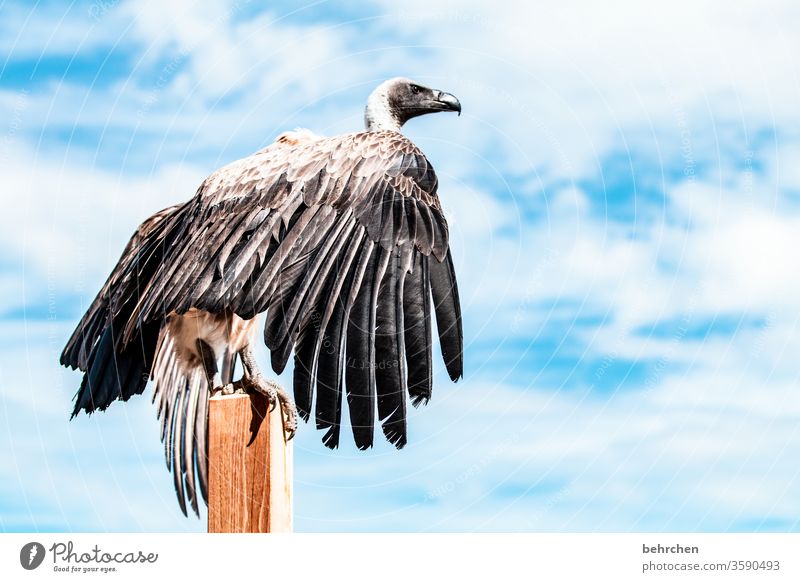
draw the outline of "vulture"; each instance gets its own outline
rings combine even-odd
[[[281,409],[286,439],[294,436],[298,416],[307,421],[313,416],[326,446],[335,449],[339,444],[344,393],[355,445],[361,450],[372,447],[376,422],[389,442],[401,449],[407,442],[407,406],[428,402],[433,387],[432,320],[435,316],[442,356],[449,376],[454,382],[463,376],[463,338],[461,314],[447,224],[437,192],[438,179],[427,157],[399,131],[407,120],[427,113],[462,110],[456,97],[400,77],[381,83],[367,99],[364,131],[323,138],[303,129],[282,134],[274,143],[209,175],[189,201],[161,210],[139,225],[109,277],[69,339],[59,361],[84,373],[71,413],[103,411],[115,400],[127,400],[153,382],[162,440],[182,512],[187,515],[187,501],[197,514],[199,496],[207,503],[207,413],[210,394],[258,391]],[[257,366],[253,344],[263,314],[263,336],[275,374],[281,374],[293,355],[293,399]],[[241,380],[233,381],[237,360],[243,368]]]

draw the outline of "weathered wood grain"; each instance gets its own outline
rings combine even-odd
[[[236,394],[210,398],[209,407],[208,437],[209,477],[208,531],[249,533],[288,532],[292,531],[292,446],[285,441],[280,407],[276,407],[271,413],[267,412],[268,405],[265,396]]]

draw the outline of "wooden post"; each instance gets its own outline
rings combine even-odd
[[[209,400],[208,443],[209,480],[208,503],[208,529],[210,533],[232,532],[247,533],[292,532],[292,445],[285,441],[280,406],[268,413],[268,402],[262,394],[215,395]]]

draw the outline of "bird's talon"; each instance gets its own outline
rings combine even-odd
[[[287,442],[293,438],[297,429],[297,414],[293,402],[286,392],[275,382],[265,379],[259,374],[244,376],[239,382],[245,392],[262,394],[268,400],[268,412],[271,413],[280,405],[280,409],[282,416],[285,437]]]

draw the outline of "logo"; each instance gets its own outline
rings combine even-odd
[[[23,568],[27,570],[33,570],[41,565],[45,557],[45,549],[43,545],[37,542],[29,542],[23,546],[20,552],[20,562]]]

